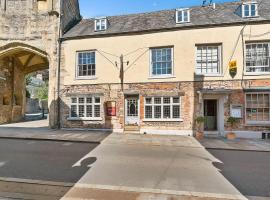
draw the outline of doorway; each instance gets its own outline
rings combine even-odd
[[[133,125],[138,126],[139,124],[139,111],[140,113],[139,104],[139,96],[137,95],[133,96],[126,96],[125,101],[125,124],[128,125]]]
[[[218,101],[216,100],[212,100],[213,99],[209,100],[204,100],[204,115],[206,119],[206,121],[204,127],[205,131],[216,131],[218,130],[217,121],[217,109]]]

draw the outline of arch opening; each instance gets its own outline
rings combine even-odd
[[[13,43],[2,47],[0,47],[0,124],[7,123],[16,122],[26,120],[27,113],[32,110],[33,111],[38,111],[38,106],[40,109],[42,105],[40,103],[32,103],[39,101],[37,96],[33,93],[45,86],[48,87],[48,79],[46,80],[42,76],[40,79],[40,74],[42,75],[47,72],[48,73],[49,64],[49,60],[47,54],[43,51],[31,46],[23,44],[17,43]],[[43,103],[45,108],[46,103]],[[36,110],[32,107],[37,107]],[[36,99],[35,101],[32,99]]]

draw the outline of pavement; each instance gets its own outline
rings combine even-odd
[[[89,166],[91,168],[61,200],[92,199],[111,199],[107,196],[120,195],[118,200],[127,199],[149,200],[152,199],[184,199],[188,198],[192,199],[246,199],[236,188],[219,173],[218,169],[212,164],[221,162],[207,152],[193,137],[183,136],[171,136],[171,139],[165,136],[137,135],[122,135],[122,137],[116,134],[112,134],[103,140],[101,144],[82,159],[83,160],[90,158],[96,158],[96,162]],[[80,166],[80,161],[73,166]],[[131,195],[128,199],[125,195]]]
[[[0,138],[7,139],[28,139],[34,140],[65,141],[76,142],[95,143],[99,143],[111,133],[102,131],[97,131],[71,130],[53,130],[48,127],[48,121],[43,119],[43,120],[16,123],[10,124],[0,125]]]
[[[222,149],[233,150],[252,151],[261,151],[270,152],[270,140],[252,139],[240,139],[230,140],[220,137],[218,138],[205,138],[198,141],[207,149]]]

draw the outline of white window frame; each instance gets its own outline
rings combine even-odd
[[[188,8],[182,8],[180,9],[176,9],[176,23],[180,23],[178,24],[185,23],[190,23],[190,9]],[[182,16],[182,21],[179,21],[179,17],[180,13]],[[185,13],[187,13],[187,21],[185,21]]]
[[[86,51],[77,51],[76,54],[76,65],[75,76],[77,80],[87,80],[96,79],[97,70],[96,61],[96,55],[97,55],[95,50],[88,50]],[[95,55],[95,75],[90,76],[86,75],[88,76],[80,76],[79,73],[79,54],[81,53],[94,53]]]
[[[256,95],[261,94],[268,94],[269,96],[269,103],[270,101],[270,92],[249,92],[245,93],[245,120],[247,125],[268,125],[270,124],[270,120],[268,121],[252,121],[248,120],[247,111],[248,107],[247,106],[247,95],[258,94]],[[269,108],[270,110],[270,107]]]
[[[200,44],[196,45],[195,65],[195,74],[201,76],[222,76],[223,74],[223,69],[222,65],[223,61],[222,52],[222,44]],[[219,72],[215,73],[199,73],[197,70],[198,61],[197,57],[198,53],[198,47],[218,47],[218,66]]]
[[[108,24],[107,18],[106,17],[102,17],[100,18],[96,18],[95,21],[95,31],[103,31],[107,30]],[[104,23],[104,28],[102,28],[102,23]],[[101,28],[98,28],[98,24],[99,26]]]
[[[182,116],[182,98],[179,96],[162,96],[164,97],[159,96],[155,96],[153,97],[144,97],[144,120],[142,121],[157,122],[176,122],[183,121]],[[154,107],[157,106],[161,106],[161,118],[154,118],[155,114],[154,111]],[[169,105],[170,107],[170,112],[171,110],[170,117],[171,118],[164,118],[164,106],[168,106]],[[146,106],[151,106],[152,108],[152,118],[147,118],[145,117],[146,113]],[[173,118],[173,106],[179,106],[179,118]],[[154,101],[155,98],[161,98],[161,104],[155,104]],[[165,104],[164,103],[164,98],[170,98],[170,104]],[[179,98],[179,103],[173,103],[173,98]],[[151,98],[151,104],[147,104],[146,101],[147,98]]]
[[[174,47],[172,46],[165,47],[167,46],[163,47],[154,47],[150,48],[150,70],[149,75],[150,79],[153,78],[173,78],[174,76]],[[155,49],[171,49],[171,61],[172,69],[171,74],[166,74],[156,75],[152,73],[153,68],[152,57],[152,50],[154,50]]]
[[[102,100],[101,96],[84,95],[81,95],[77,96],[72,96],[70,97],[69,108],[69,115],[68,120],[83,121],[101,121],[103,120],[101,116],[102,114]],[[86,116],[87,112],[87,106],[92,106],[92,117],[78,117],[80,116],[75,117],[71,116],[71,107],[72,105],[76,105],[76,110],[77,108],[76,114],[79,115],[79,105],[83,105],[79,103],[79,98],[84,98],[84,104],[83,102],[84,108],[84,116]],[[100,117],[95,117],[95,106],[98,105],[100,106],[100,114],[99,112]],[[87,103],[87,98],[92,98],[92,103]],[[77,99],[77,101],[76,103],[72,103],[72,99],[75,98]],[[100,102],[98,103],[95,102],[95,98],[99,98],[100,100]]]
[[[242,17],[245,18],[250,18],[257,17],[259,16],[258,11],[258,3],[256,2],[246,2],[242,4]],[[251,10],[252,5],[255,5],[255,14],[254,16],[250,14],[252,13]],[[245,7],[248,6],[249,8],[249,15],[245,15]]]
[[[246,42],[245,45],[245,73],[244,71],[245,75],[266,75],[270,74],[270,70],[269,72],[248,72],[247,69],[247,45],[253,45],[264,44],[268,44],[268,54],[269,69],[270,67],[270,41],[268,42]],[[267,66],[255,66],[252,68],[260,68],[265,67]]]

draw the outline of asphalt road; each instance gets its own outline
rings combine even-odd
[[[76,143],[64,142],[42,141],[0,139],[0,177],[24,179],[40,180],[45,181],[62,182],[75,183],[86,173],[89,168],[88,166],[97,160],[94,158],[89,158],[81,162],[81,166],[71,167],[77,162],[97,146],[97,144]]]
[[[244,195],[246,196],[269,197],[270,200],[270,152],[241,151],[227,150],[214,150],[208,149],[209,152],[217,158],[221,160],[224,164],[216,163],[215,162],[215,166],[220,169],[222,174]]]

